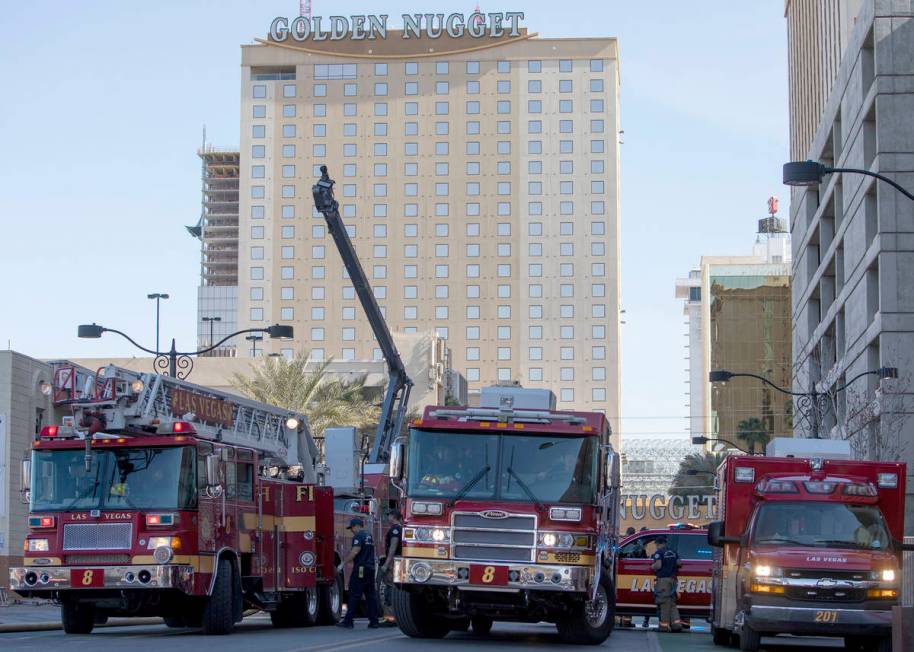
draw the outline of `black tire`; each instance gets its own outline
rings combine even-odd
[[[458,620],[453,620],[449,621],[449,627],[450,631],[461,632],[466,632],[470,629],[471,622],[469,618]]]
[[[282,600],[275,610],[270,613],[271,623],[277,628],[303,627],[312,626],[317,622],[318,616],[319,602],[317,588],[313,587],[301,593],[285,594]]]
[[[108,622],[109,616],[96,610],[94,617],[94,625],[104,625]]]
[[[343,588],[343,578],[342,573],[338,573],[333,583],[319,586],[317,591],[318,605],[318,609],[316,623],[322,625],[334,625],[339,622],[342,616]]]
[[[486,635],[490,633],[493,625],[493,619],[487,616],[474,616],[471,620],[473,631],[475,634]]]
[[[234,573],[232,563],[227,559],[221,559],[218,564],[216,580],[211,594],[206,601],[203,611],[202,618],[203,633],[209,635],[225,635],[230,633],[234,630],[236,603]]]
[[[732,636],[730,631],[724,628],[712,627],[712,639],[714,644],[720,646],[731,646]]]
[[[566,643],[590,645],[598,645],[604,642],[612,632],[615,620],[615,604],[613,587],[606,575],[601,573],[596,599],[592,602],[583,602],[576,604],[573,608],[572,613],[559,619],[556,623],[560,638]]]
[[[91,604],[78,602],[74,599],[70,598],[63,598],[61,602],[61,617],[64,631],[68,634],[88,634],[92,632],[95,622],[95,607]]]
[[[167,616],[162,618],[166,626],[170,628],[184,628],[188,626],[185,621],[184,617],[180,616]]]
[[[429,608],[428,603],[419,596],[394,586],[392,600],[396,623],[405,635],[415,638],[442,638],[447,635],[450,630],[446,620],[435,618],[435,614]]]
[[[739,647],[742,652],[758,652],[761,644],[761,634],[744,623],[739,635]]]

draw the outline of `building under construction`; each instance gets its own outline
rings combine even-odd
[[[239,215],[239,176],[240,154],[238,148],[221,148],[205,144],[197,152],[201,159],[202,196],[200,218],[196,225],[188,228],[189,232],[201,241],[201,276],[198,291],[198,315],[197,322],[198,344],[200,348],[206,347],[238,329],[236,307],[238,279]],[[236,354],[235,344],[228,343],[208,355],[232,357]]]

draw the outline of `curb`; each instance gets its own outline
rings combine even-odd
[[[33,623],[22,623],[0,624],[0,633],[30,632],[62,630],[62,622],[35,622]],[[150,618],[118,618],[109,620],[106,624],[95,625],[95,628],[102,628],[132,626],[155,625],[163,624],[162,618]]]

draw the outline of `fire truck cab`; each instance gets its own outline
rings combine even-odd
[[[171,627],[200,627],[208,634],[228,634],[247,608],[267,610],[277,628],[335,621],[340,617],[342,582],[334,549],[332,489],[318,485],[314,462],[315,448],[304,416],[157,374],[144,374],[111,366],[101,370],[93,389],[85,397],[64,396],[60,401],[71,406],[75,416],[64,425],[46,427],[32,445],[31,459],[22,464],[30,501],[29,533],[24,543],[24,565],[10,570],[10,587],[23,596],[59,599],[66,633],[87,633],[110,616],[162,616]]]
[[[513,386],[484,389],[480,408],[430,407],[410,426],[408,443],[396,442],[392,450],[391,475],[406,498],[402,556],[394,560],[394,609],[400,630],[412,637],[437,638],[472,625],[475,632],[487,633],[495,620],[555,622],[564,641],[599,645],[610,634],[614,619],[614,557],[619,508],[619,462],[610,442],[610,428],[603,414],[555,411],[555,396],[547,390],[528,390]]]
[[[709,525],[708,541],[715,549],[712,606],[712,631],[715,644],[726,645],[737,639],[742,650],[753,652],[759,648],[761,637],[783,634],[843,637],[848,650],[891,650],[891,610],[899,599],[905,487],[905,464],[851,460],[846,442],[811,440],[816,457],[803,457],[803,440],[774,440],[768,447],[769,456],[729,456],[719,468],[717,477],[720,520]]]

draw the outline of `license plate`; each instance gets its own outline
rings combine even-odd
[[[829,624],[836,623],[838,618],[838,612],[834,610],[820,610],[816,611],[814,621],[817,623],[827,623]]]
[[[484,565],[471,565],[469,579],[471,584],[492,585],[496,586],[501,585],[507,585],[508,581],[508,569],[506,566]]]
[[[104,587],[104,569],[71,569],[71,588],[99,588]]]

